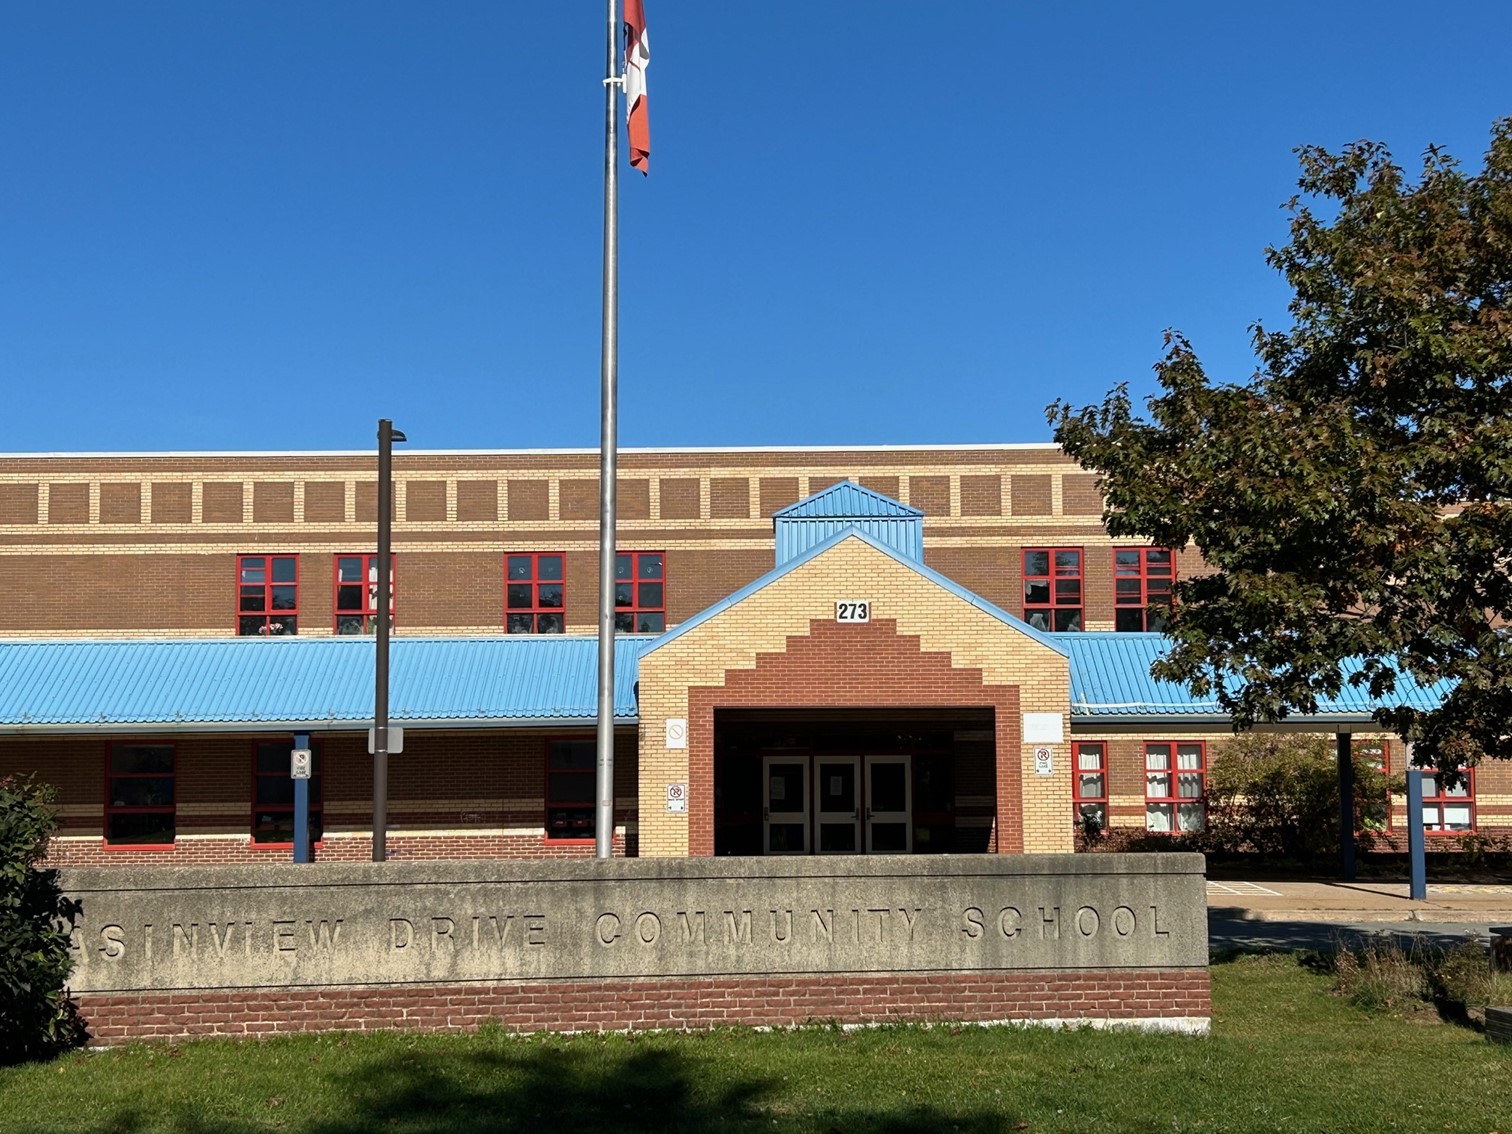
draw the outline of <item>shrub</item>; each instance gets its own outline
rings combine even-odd
[[[1341,945],[1334,958],[1335,990],[1363,1009],[1407,1011],[1434,1006],[1444,1017],[1472,1023],[1482,1018],[1486,1005],[1506,1001],[1512,992],[1512,975],[1491,972],[1486,947],[1472,938],[1446,949],[1413,938],[1406,946],[1394,937],[1364,942],[1353,948]]]
[[[1198,841],[1208,853],[1253,852],[1305,862],[1337,854],[1339,825],[1337,764],[1332,739],[1324,736],[1248,733],[1225,742],[1212,757],[1207,782],[1207,828]],[[1382,772],[1358,756],[1354,759],[1356,827],[1363,847],[1370,847],[1373,816],[1385,814],[1393,784]]]
[[[77,908],[61,894],[56,871],[37,869],[56,825],[52,788],[28,778],[0,777],[0,1065],[47,1057],[80,1043],[85,1031],[65,987],[72,963],[68,944]]]

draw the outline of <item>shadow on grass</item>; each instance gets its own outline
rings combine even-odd
[[[502,1037],[494,1050],[464,1051],[442,1043],[406,1051],[388,1049],[338,1077],[330,1088],[339,1101],[325,1107],[323,1116],[302,1115],[287,1106],[253,1117],[186,1108],[172,1115],[122,1111],[105,1122],[72,1128],[79,1134],[243,1134],[273,1130],[297,1134],[505,1134],[569,1130],[640,1131],[814,1130],[832,1134],[897,1134],[938,1131],[984,1134],[1015,1129],[1016,1116],[1001,1110],[976,1108],[956,1113],[910,1103],[882,1110],[861,1091],[839,1106],[832,1098],[809,1106],[778,1081],[668,1049],[626,1050],[619,1045],[558,1047]]]

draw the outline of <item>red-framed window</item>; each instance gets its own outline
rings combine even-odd
[[[661,633],[665,628],[665,556],[663,552],[621,552],[616,555],[615,577],[616,631],[626,633]]]
[[[1024,620],[1037,629],[1045,631],[1080,631],[1083,627],[1083,558],[1081,549],[1061,548],[1035,548],[1023,550]]]
[[[172,846],[176,836],[176,777],[174,744],[161,742],[112,742],[107,747],[104,841],[109,846],[148,847]]]
[[[1201,831],[1205,825],[1205,789],[1206,755],[1205,742],[1154,742],[1145,744],[1145,773],[1146,829],[1150,832],[1180,834]]]
[[[1474,770],[1468,767],[1462,771],[1457,783],[1449,785],[1446,778],[1432,768],[1423,770],[1423,795],[1422,814],[1425,833],[1431,835],[1455,835],[1473,832],[1476,828]]]
[[[1164,631],[1166,619],[1162,612],[1148,609],[1151,604],[1170,606],[1175,567],[1172,550],[1160,548],[1114,549],[1115,630],[1121,632]]]
[[[1390,743],[1383,739],[1353,739],[1352,744],[1353,753],[1357,762],[1373,769],[1384,777],[1390,775],[1391,760]],[[1364,830],[1383,831],[1391,829],[1391,802],[1389,793],[1383,798],[1367,800],[1360,804],[1360,824]]]
[[[297,634],[298,608],[298,555],[243,555],[238,557],[238,601],[237,632],[238,636],[284,636]]]
[[[253,745],[251,842],[255,845],[272,848],[292,847],[294,839],[294,780],[290,777],[293,739],[255,741]],[[310,845],[319,844],[323,833],[322,757],[318,746],[311,746],[312,772],[309,782],[308,809]]]
[[[1073,801],[1074,819],[1078,829],[1089,832],[1106,830],[1108,826],[1108,790],[1106,746],[1105,742],[1074,742],[1073,747]]]
[[[510,634],[560,634],[565,632],[565,556],[558,552],[506,554],[505,630]]]
[[[591,738],[549,739],[546,747],[545,836],[548,840],[594,840],[595,834],[596,739]]]
[[[338,554],[334,559],[334,630],[337,635],[360,635],[377,633],[378,557],[376,553]],[[396,590],[395,557],[391,555],[389,571],[389,604],[390,630],[393,625]]]

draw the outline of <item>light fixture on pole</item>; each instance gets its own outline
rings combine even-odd
[[[389,654],[392,566],[391,544],[392,524],[392,443],[407,441],[405,434],[394,429],[390,419],[380,419],[378,425],[377,543],[376,644],[373,755],[373,815],[372,860],[378,863],[386,859],[389,728]]]

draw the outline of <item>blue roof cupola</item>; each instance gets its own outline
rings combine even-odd
[[[919,562],[923,561],[922,511],[847,480],[838,483],[776,512],[773,516],[776,551],[776,565],[780,566],[847,528],[854,527],[907,558]]]

